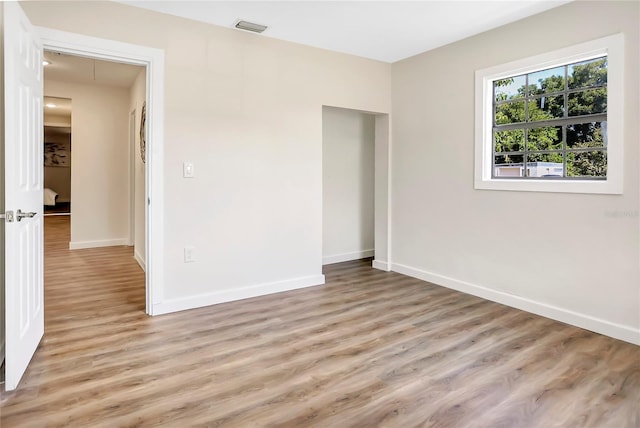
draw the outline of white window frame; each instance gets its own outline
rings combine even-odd
[[[623,136],[624,96],[624,34],[616,34],[602,38],[539,55],[484,69],[475,71],[475,160],[474,189],[574,193],[623,194],[623,158],[624,140]],[[556,180],[507,179],[492,178],[492,167],[493,145],[492,141],[493,115],[493,82],[497,80],[595,58],[608,55],[607,82],[607,180]]]

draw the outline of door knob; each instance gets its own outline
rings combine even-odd
[[[18,222],[22,220],[24,218],[32,218],[38,213],[34,212],[24,212],[19,209],[18,209],[16,213],[16,218]]]

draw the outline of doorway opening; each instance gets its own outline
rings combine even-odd
[[[357,111],[330,107],[323,107],[323,263],[328,264],[373,257],[374,253],[374,176],[375,116]]]
[[[389,185],[388,175],[389,167],[389,114],[375,113],[337,107],[323,106],[322,114],[323,138],[323,244],[322,261],[323,265],[367,258],[372,258],[373,267],[384,270],[389,270],[388,222],[389,218],[388,209]]]
[[[110,253],[107,248],[130,246],[130,259],[135,260],[142,270],[142,275],[131,269],[132,277],[137,277],[140,300],[136,310],[145,310],[145,246],[146,242],[145,183],[146,170],[140,140],[145,131],[142,123],[132,122],[132,117],[139,116],[146,103],[146,70],[145,66],[125,64],[44,50],[44,200],[46,217],[44,223],[45,255],[45,289],[49,284],[56,291],[56,268],[63,267],[68,271],[83,272],[63,259],[65,255],[84,265],[86,253],[71,255],[73,251],[94,248],[104,248],[100,256],[115,263],[126,263],[127,253],[119,249]],[[134,289],[125,297],[131,301],[136,300]],[[110,293],[114,298],[120,294]],[[47,294],[55,295],[58,291]]]
[[[141,202],[146,221],[143,227],[133,231],[132,236],[144,235],[143,246],[138,253],[145,257],[139,257],[144,260],[143,267],[146,273],[145,286],[146,314],[153,315],[162,313],[164,272],[160,263],[163,258],[164,229],[163,224],[164,218],[163,169],[164,153],[163,146],[164,120],[164,50],[93,37],[46,28],[37,28],[44,50],[86,59],[137,66],[141,66],[146,69],[146,76],[144,81],[146,114],[145,119],[146,126],[142,134],[146,139],[146,144],[141,146],[145,155],[145,171],[137,171],[144,176],[144,198],[135,199]],[[78,205],[74,194],[74,205],[71,216],[77,215]],[[122,137],[124,141],[128,140],[129,131],[126,129]],[[125,215],[124,223],[129,223],[130,215]],[[142,117],[141,112],[137,115],[139,124]],[[83,244],[80,240],[76,248],[81,248]],[[90,72],[93,79],[93,65]],[[122,245],[129,244],[131,240]]]
[[[145,230],[144,201],[145,166],[140,153],[141,145],[137,144],[139,153],[135,154],[136,138],[128,129],[141,124],[131,124],[129,113],[143,110],[146,98],[146,72],[145,67],[45,51],[44,87],[45,161],[44,187],[54,195],[54,200],[46,200],[53,209],[74,199],[71,231],[70,248],[75,249],[119,245],[135,245],[135,227]],[[140,235],[137,247],[144,248],[144,235]],[[63,140],[53,133],[54,128],[59,133],[65,133]],[[128,222],[133,216],[138,222]]]

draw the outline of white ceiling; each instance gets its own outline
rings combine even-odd
[[[51,63],[44,67],[45,87],[47,80],[85,84],[97,84],[123,88],[130,88],[134,83],[139,73],[144,67],[107,61],[97,60],[90,58],[75,56],[48,51],[44,51],[44,58]],[[50,138],[57,135],[70,133],[70,128],[64,127],[71,122],[72,100],[70,99],[45,96],[43,99],[44,103],[44,118],[46,127],[45,132],[45,137]],[[47,104],[56,106],[47,106]]]
[[[491,1],[478,0],[464,1],[455,0],[443,1],[120,1],[126,4],[230,28],[239,19],[269,26],[261,36],[270,37],[388,62],[394,62],[570,2],[572,0],[513,0]]]
[[[99,84],[124,88],[130,88],[143,67],[120,63],[97,60],[89,58],[69,55],[49,51],[45,51],[44,57],[52,63],[44,67],[44,75],[46,79],[87,84]]]

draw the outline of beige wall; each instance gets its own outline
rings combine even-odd
[[[393,111],[393,224],[392,254],[394,269],[551,316],[640,343],[640,236],[638,95],[639,57],[639,2],[574,2],[547,12],[394,64],[392,68]],[[474,190],[474,71],[619,32],[625,35],[625,61],[624,196]],[[517,251],[504,251],[516,245]]]
[[[129,90],[120,88],[100,85],[92,85],[61,82],[46,79],[44,91],[45,95],[72,99],[72,131],[71,192],[72,196],[71,237],[70,247],[74,248],[111,245],[123,245],[128,243],[129,229],[129,134],[128,130]]]
[[[165,277],[164,302],[171,308],[188,307],[318,283],[322,278],[322,106],[327,105],[386,113],[390,111],[390,65],[151,12],[114,3],[92,2],[23,2],[22,6],[35,25],[163,49],[165,53],[164,242],[163,259],[156,264]],[[182,179],[182,164],[185,160],[195,164],[195,179]],[[183,248],[188,245],[195,246],[197,262],[183,263]]]
[[[129,112],[135,111],[135,122],[134,160],[134,168],[132,182],[134,193],[134,227],[133,236],[134,254],[141,266],[145,269],[145,228],[146,224],[145,219],[145,163],[142,163],[140,141],[140,131],[142,107],[146,98],[146,70],[142,69],[139,74],[130,90],[130,103]]]
[[[323,263],[327,264],[373,256],[374,242],[374,162],[375,140],[375,119],[373,115],[351,110],[328,107],[323,107]]]
[[[268,293],[269,286],[321,274],[322,242],[322,104],[379,112],[393,111],[392,196],[392,260],[394,269],[487,296],[627,339],[637,340],[640,328],[639,270],[640,244],[638,154],[638,4],[634,2],[576,2],[392,65],[385,64],[216,27],[112,3],[94,2],[30,2],[21,4],[35,25],[165,49],[165,249],[161,266],[166,280],[165,299],[189,306],[213,296],[230,299],[247,286]],[[626,33],[625,194],[620,196],[479,191],[473,190],[474,70],[618,32]],[[198,263],[181,263],[184,245],[196,246]],[[181,179],[181,167],[184,160],[195,162],[196,179]],[[514,240],[527,240],[516,253],[499,251]],[[562,251],[543,251],[547,243],[562,243]],[[597,16],[598,25],[582,25]]]
[[[71,201],[71,167],[50,167],[44,166],[44,187],[51,189],[57,193],[56,203],[69,202]]]
[[[49,125],[50,126],[71,126],[71,120],[70,116],[58,115],[53,114],[46,112],[44,114],[44,122],[45,126]]]

